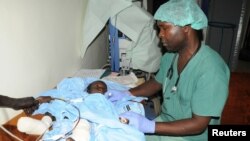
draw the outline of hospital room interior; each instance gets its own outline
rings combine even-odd
[[[95,77],[107,77],[106,80],[112,81],[133,87],[147,81],[154,76],[158,70],[162,53],[159,47],[159,40],[153,16],[158,7],[168,0],[0,0],[0,63],[1,67],[0,72],[0,95],[18,98],[31,96],[36,97],[43,92],[53,89],[66,78],[83,77],[95,75]],[[250,113],[249,109],[250,95],[250,1],[246,0],[196,0],[208,18],[208,27],[203,31],[204,37],[203,41],[220,54],[230,69],[231,74],[229,88],[229,97],[223,111],[221,122],[224,124],[250,124]],[[0,107],[0,124],[17,137],[27,141],[34,139],[34,137],[20,132],[16,126],[18,119],[26,114],[21,110],[15,110],[8,108]],[[0,140],[9,141],[16,140],[1,128],[0,131]],[[125,83],[126,79],[130,79],[129,84]]]

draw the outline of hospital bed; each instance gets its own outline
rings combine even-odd
[[[63,95],[62,99],[67,99],[67,94],[64,93],[68,93],[68,96],[73,95],[75,96],[72,98],[76,98],[76,93],[81,91],[81,92],[85,90],[84,86],[97,79],[93,78],[82,78],[76,77],[74,78],[67,78],[60,82],[57,86],[58,91],[63,92],[64,95]],[[112,130],[107,133],[100,134],[97,136],[103,136],[109,133],[109,134],[112,133],[112,136],[121,136],[123,139],[122,135],[127,135],[123,133],[126,133],[130,135],[129,137],[128,135],[126,140],[144,140],[144,134],[126,125],[125,127],[124,125],[114,122],[109,119],[105,124],[107,125],[107,129],[105,126],[105,130]],[[26,116],[24,113],[22,113],[12,119],[3,126],[9,130],[9,131],[22,140],[26,141],[37,140],[37,138],[41,138],[38,136],[30,135],[23,133],[19,132],[17,129],[17,123],[19,119]],[[99,113],[112,113],[114,112],[112,108],[108,107],[108,103],[103,98],[97,95],[93,98],[89,100],[89,104],[87,105],[90,105],[90,103],[96,103],[99,101],[98,105],[100,105],[102,100],[104,100],[102,104],[106,106],[106,111],[102,109],[96,112]],[[89,114],[88,112],[83,112],[84,117],[88,119],[89,122],[93,118],[94,118],[93,122],[101,122],[104,120],[101,118],[99,118],[99,115],[94,115],[97,113],[90,114],[91,119],[87,116],[85,116]],[[127,87],[110,81],[111,82],[107,81],[105,82],[108,83],[109,88],[117,88],[122,90],[127,89]],[[14,140],[15,137],[12,137],[1,130],[0,139],[6,141],[11,140],[9,141]],[[38,111],[38,114],[31,117],[39,120],[43,117]],[[53,90],[46,92],[41,94],[41,95],[54,94],[54,90]],[[86,109],[86,105],[81,105],[79,109]],[[106,115],[101,115],[101,117],[110,115],[112,114],[108,114]],[[84,102],[88,102],[88,101],[87,97]],[[73,112],[74,108],[74,106],[73,109],[68,110]],[[118,129],[122,129],[120,131],[116,130]],[[59,111],[58,110],[57,108],[55,112]],[[115,127],[115,130],[111,129]],[[92,107],[95,108],[99,108],[97,107]],[[95,109],[91,109],[91,111],[93,110]],[[100,137],[98,138],[102,138],[104,137]],[[101,98],[98,100],[96,99]],[[102,130],[99,131],[102,132]],[[135,137],[132,136],[135,135]],[[104,126],[106,125],[101,125]],[[123,130],[124,127],[124,132]],[[101,139],[96,139],[99,140]]]
[[[132,58],[132,65],[133,69],[139,69],[151,73],[158,71],[161,55],[160,48],[157,47],[158,43],[158,39],[156,36],[156,32],[153,28],[154,22],[152,16],[145,11],[132,4],[131,2],[124,0],[90,0],[88,4],[85,17],[83,31],[83,45],[81,49],[81,55],[84,56],[86,50],[93,40],[104,27],[108,20],[119,30],[125,34],[129,38],[130,42],[128,47],[127,52],[128,57]],[[22,133],[18,132],[16,125],[19,118],[26,115],[22,113],[3,125],[13,132],[20,138],[27,141],[34,140],[38,137],[36,136],[32,136]],[[15,140],[5,133],[1,129],[0,140]],[[103,3],[99,5],[104,7],[95,7],[94,2]],[[106,5],[113,8],[112,11],[107,11]],[[137,13],[137,18],[134,18],[134,13]],[[41,119],[41,116],[37,116],[36,119]],[[139,21],[131,22],[137,19]],[[94,27],[93,24],[98,24]],[[103,13],[105,18],[102,17]],[[148,56],[146,58],[142,56]]]

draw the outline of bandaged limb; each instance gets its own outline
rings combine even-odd
[[[83,119],[81,119],[75,129],[73,130],[72,135],[71,134],[67,140],[68,141],[89,141],[90,139],[90,124],[87,120]]]
[[[52,123],[52,121],[51,117],[47,116],[45,116],[40,120],[29,117],[23,117],[19,118],[18,122],[17,123],[17,129],[21,132],[32,135],[41,135],[47,130],[48,130]]]

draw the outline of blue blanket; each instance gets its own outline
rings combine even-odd
[[[120,103],[116,103],[116,107],[112,102],[108,101],[105,95],[97,93],[95,94],[89,94],[85,91],[87,86],[92,82],[98,80],[95,78],[66,78],[58,84],[56,89],[53,89],[39,94],[39,96],[50,96],[58,99],[59,100],[54,100],[49,103],[44,103],[40,105],[38,110],[37,110],[32,114],[43,114],[47,112],[51,113],[57,119],[53,123],[52,130],[46,132],[43,137],[43,140],[54,140],[53,137],[58,136],[63,136],[74,128],[74,124],[79,118],[88,120],[91,126],[90,136],[90,141],[144,141],[145,137],[143,133],[132,127],[119,121],[119,115],[121,112],[122,106],[124,106],[124,99]],[[128,87],[109,81],[104,81],[107,85],[109,89],[123,90],[127,90]],[[135,96],[130,98],[125,98],[130,100],[132,99],[136,101],[137,99]],[[65,140],[65,138],[60,138],[61,141]],[[139,109],[139,113],[140,111],[143,109]]]

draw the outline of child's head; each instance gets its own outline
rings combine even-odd
[[[94,93],[99,93],[103,94],[107,92],[107,85],[102,81],[99,80],[95,81],[89,84],[87,88],[87,92],[91,94]]]

